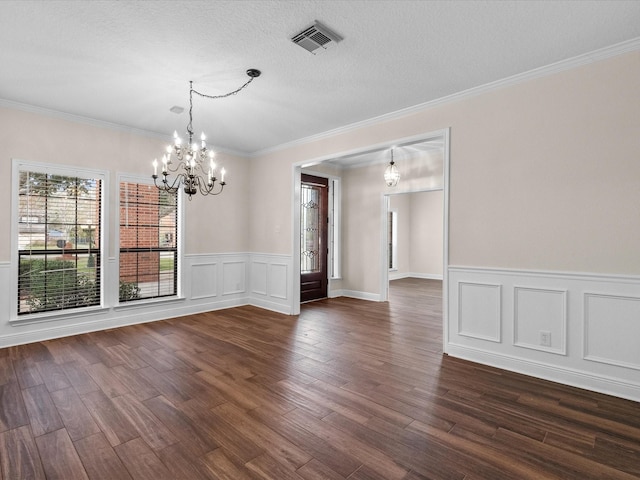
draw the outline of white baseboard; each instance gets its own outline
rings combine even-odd
[[[263,299],[254,297],[251,297],[250,305],[261,308],[278,313],[288,315],[292,315],[291,305],[287,305],[280,303],[278,303]]]
[[[418,273],[414,272],[405,272],[401,273],[397,272],[389,272],[388,276],[389,280],[397,280],[407,278],[413,278],[435,280],[443,280],[443,275],[441,274]]]
[[[342,290],[335,290],[330,292],[329,297],[333,298],[342,296],[352,298],[364,300],[380,302],[381,300],[381,295],[372,293],[341,289]]]
[[[533,361],[499,354],[449,343],[447,350],[448,355],[466,360],[558,383],[640,402],[640,384],[607,376],[601,376],[586,372]]]
[[[194,305],[174,304],[158,310],[143,312],[141,308],[133,308],[118,311],[118,316],[108,315],[101,315],[104,318],[92,319],[96,316],[79,316],[75,322],[62,324],[52,321],[37,324],[37,328],[26,331],[11,333],[6,333],[0,336],[0,348],[42,341],[127,326],[164,320],[195,314],[248,305],[248,298],[236,298],[232,300],[225,300]],[[131,313],[135,311],[135,316]]]

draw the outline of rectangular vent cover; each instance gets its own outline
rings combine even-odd
[[[314,54],[320,53],[325,50],[333,46],[342,40],[342,37],[341,37],[316,21],[314,24],[293,37],[292,36],[292,41],[306,50]]]

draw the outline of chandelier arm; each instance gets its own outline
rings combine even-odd
[[[220,183],[216,185],[215,181],[210,188],[208,185],[204,187],[200,186],[200,193],[204,196],[213,195],[211,196],[219,195],[223,190],[225,183]],[[215,190],[218,185],[219,189],[216,193]]]
[[[162,185],[158,185],[157,180],[158,176],[153,174],[154,185],[160,190],[165,191],[172,194],[176,193],[180,187],[180,177],[176,177],[170,185],[167,180],[167,175],[163,175]]]
[[[166,165],[166,169],[167,173],[175,173],[179,171],[180,170],[184,170],[185,166],[185,165],[184,161],[178,161],[177,163],[171,162],[168,161],[165,165]],[[172,166],[175,165],[175,168]]]

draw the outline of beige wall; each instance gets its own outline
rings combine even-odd
[[[412,242],[411,229],[412,225],[411,212],[411,194],[390,195],[389,204],[390,210],[397,212],[397,223],[396,227],[397,231],[397,274],[400,275],[411,273],[411,246]]]
[[[449,264],[456,265],[627,274],[640,272],[640,257],[636,253],[640,238],[640,191],[638,187],[640,140],[640,52],[634,52],[512,86],[433,107],[402,117],[258,156],[250,161],[223,155],[231,183],[225,194],[214,199],[196,198],[187,207],[187,253],[250,251],[280,254],[292,253],[292,180],[294,163],[324,158],[355,149],[451,127]],[[0,174],[5,187],[0,190],[0,222],[10,224],[11,158],[108,169],[115,189],[115,172],[149,174],[151,161],[162,149],[162,140],[0,107]],[[377,269],[368,252],[380,252],[379,232],[372,234],[366,253],[345,238],[345,274],[349,289],[378,292]],[[345,223],[363,227],[376,222],[379,201],[363,203],[358,193],[344,194]],[[378,170],[344,177],[351,185],[358,181],[382,189]],[[10,260],[10,230],[0,233],[0,261]],[[115,256],[113,241],[108,255]]]
[[[443,191],[432,191],[430,192],[419,192],[410,194],[410,222],[411,226],[410,257],[410,265],[409,272],[416,274],[421,274],[429,276],[443,276]]]
[[[451,126],[450,178],[449,265],[455,265],[626,274],[637,274],[640,270],[637,247],[640,242],[640,191],[638,187],[640,140],[640,52],[633,52],[486,93],[443,104],[399,118],[266,154],[252,160],[251,168],[253,192],[250,220],[252,249],[280,253],[291,253],[291,211],[292,164]],[[347,261],[346,268],[353,282],[348,288],[367,291],[379,290],[365,269],[354,271]],[[369,207],[352,195],[343,202],[368,211]],[[362,223],[374,221],[369,213],[357,221],[352,210],[349,219]]]
[[[148,175],[152,172],[151,161],[163,152],[165,141],[112,129],[108,129],[12,109],[0,108],[0,177],[2,184],[0,191],[0,221],[2,225],[10,225],[11,213],[11,178],[12,158],[29,161],[106,170],[109,174],[110,185],[108,230],[110,235],[108,256],[116,256],[115,234],[117,177],[118,173]],[[186,206],[186,232],[185,253],[231,252],[246,251],[248,247],[248,213],[249,183],[248,160],[220,153],[217,161],[229,170],[228,179],[229,184],[224,194],[213,199],[196,197]],[[10,261],[10,229],[5,227],[0,235],[0,261]]]
[[[443,273],[443,192],[439,190],[395,195],[390,195],[390,209],[398,211],[398,268],[395,276],[400,277],[408,275],[429,276],[441,277]]]

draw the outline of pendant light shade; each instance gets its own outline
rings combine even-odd
[[[398,183],[400,178],[400,174],[398,169],[395,164],[393,158],[393,149],[391,149],[391,159],[390,163],[386,168],[384,174],[384,178],[387,186],[391,187],[395,187]]]

